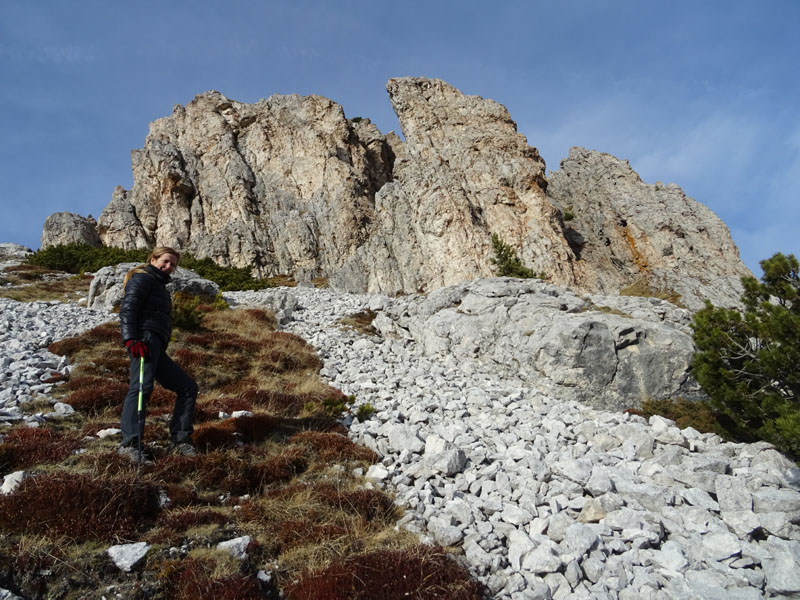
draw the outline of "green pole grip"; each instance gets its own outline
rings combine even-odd
[[[143,379],[144,361],[144,357],[140,357],[139,381],[138,404],[138,412],[141,413],[143,409]]]

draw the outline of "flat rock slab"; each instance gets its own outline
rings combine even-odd
[[[131,571],[146,555],[151,546],[145,542],[137,542],[137,543],[118,545],[110,547],[107,552],[116,566],[121,570],[127,572]]]

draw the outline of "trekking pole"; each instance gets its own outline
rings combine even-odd
[[[140,357],[139,381],[138,404],[138,427],[139,431],[138,440],[138,451],[137,474],[137,479],[139,475],[142,461],[142,440],[144,432],[143,401],[143,386],[144,356]]]

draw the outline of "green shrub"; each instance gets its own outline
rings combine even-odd
[[[505,276],[519,278],[538,278],[542,279],[546,278],[544,273],[538,273],[523,265],[515,250],[510,245],[505,242],[496,234],[491,234],[492,245],[495,256],[490,262],[496,266],[495,274],[500,277]]]
[[[359,406],[356,413],[356,418],[359,422],[363,422],[369,419],[375,414],[376,410],[370,403],[366,403]]]
[[[95,247],[84,244],[73,243],[41,249],[31,255],[27,260],[29,264],[72,273],[94,272],[104,267],[127,262],[144,263],[147,259],[151,250],[145,249],[126,250],[113,247]],[[253,278],[248,268],[222,267],[209,258],[197,259],[185,252],[181,257],[180,266],[194,271],[202,277],[217,283],[222,291],[253,290],[268,288],[274,285],[270,280]]]
[[[203,313],[199,308],[201,304],[201,300],[199,296],[194,295],[181,292],[176,292],[173,299],[172,316],[172,323],[175,328],[182,329],[188,331],[195,331],[201,328],[203,317]]]
[[[677,426],[682,429],[691,427],[702,433],[715,433],[727,439],[731,437],[725,426],[727,420],[719,415],[708,401],[695,401],[682,398],[676,399],[665,399],[661,400],[647,399],[642,402],[641,409],[629,411],[647,418],[654,415],[658,415],[675,421]]]
[[[575,217],[572,207],[567,207],[563,212],[563,220],[566,222],[572,221]]]
[[[184,292],[176,292],[173,298],[172,323],[175,328],[181,329],[187,331],[196,331],[202,328],[204,314],[230,308],[220,293],[213,300],[208,297],[204,297]]]
[[[253,278],[248,268],[225,267],[217,265],[211,258],[197,259],[187,253],[181,256],[180,266],[192,270],[202,277],[218,284],[221,291],[231,291],[258,290],[275,286],[269,279],[259,279]]]
[[[694,376],[709,396],[713,406],[729,418],[734,436],[742,441],[765,440],[795,457],[800,457],[800,371],[796,368],[800,361],[800,280],[798,276],[798,261],[793,255],[785,256],[779,253],[761,263],[764,274],[760,282],[752,277],[742,278],[744,311],[715,307],[710,302],[694,316],[694,340],[698,350],[694,355],[692,369]]]
[[[145,249],[126,250],[112,247],[94,247],[84,244],[73,243],[65,245],[54,246],[38,250],[28,257],[27,262],[31,264],[76,274],[96,271],[103,267],[126,262],[144,262],[149,254],[149,250]]]

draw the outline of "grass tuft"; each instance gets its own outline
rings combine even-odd
[[[671,289],[665,289],[653,287],[647,277],[642,277],[623,289],[619,292],[621,296],[650,297],[661,299],[669,302],[681,308],[686,308],[682,301],[682,295]]]
[[[372,323],[377,315],[377,313],[371,310],[365,310],[340,319],[339,324],[349,327],[360,333],[371,336],[378,335],[377,330],[373,327]]]
[[[0,444],[0,473],[23,469],[40,464],[51,464],[60,462],[69,456],[81,446],[81,442],[74,434],[59,432],[43,428],[37,428],[19,427],[7,433]]]
[[[268,584],[263,584],[254,576],[247,576],[235,573],[218,577],[214,577],[214,564],[209,560],[203,560],[189,557],[180,561],[172,561],[163,565],[160,579],[166,592],[165,597],[175,600],[196,600],[200,598],[212,598],[216,600],[261,600],[268,598],[277,597],[275,588]]]
[[[291,437],[290,442],[298,444],[306,444],[318,455],[320,460],[337,462],[344,461],[362,461],[370,463],[376,462],[378,458],[377,454],[368,448],[357,445],[344,435],[337,433],[331,433],[312,431],[306,431]]]
[[[292,582],[284,588],[286,600],[364,600],[378,598],[385,600],[404,600],[411,597],[420,600],[481,600],[482,592],[480,586],[469,577],[468,573],[439,547],[420,547],[398,551],[379,551],[335,560],[325,569],[315,573],[305,572],[297,582]]]
[[[121,539],[133,539],[154,522],[159,512],[158,491],[154,485],[122,479],[106,479],[82,474],[55,472],[27,478],[12,494],[0,496],[0,528],[9,533],[42,534],[67,537],[77,541],[96,540],[109,542]]]

